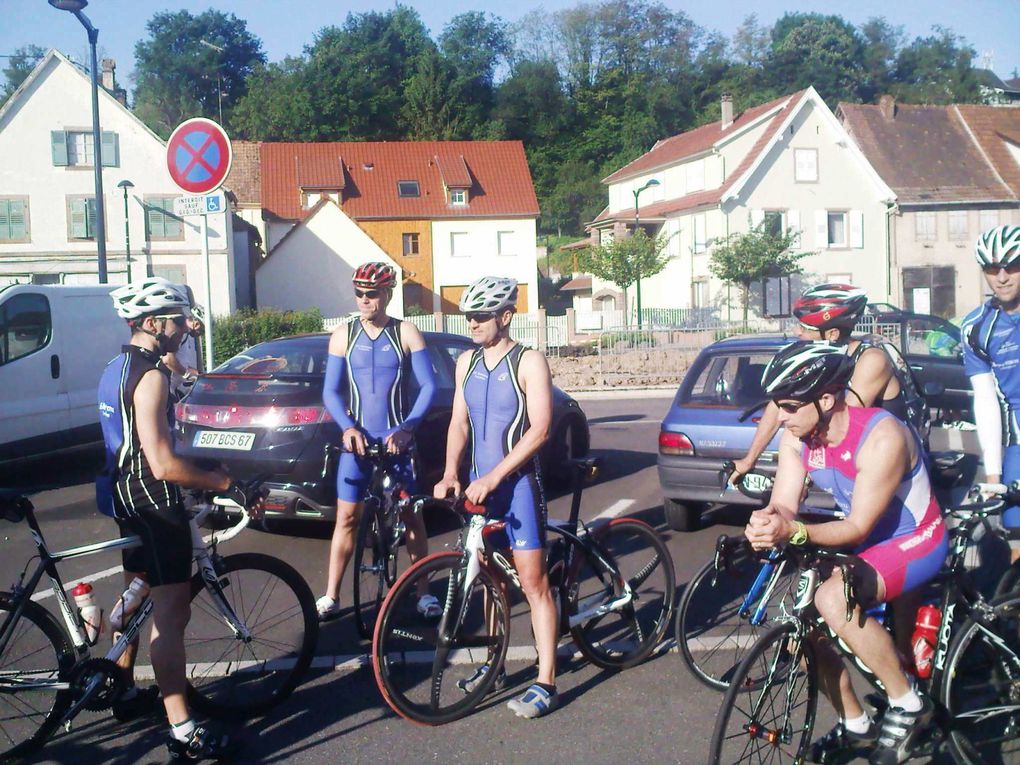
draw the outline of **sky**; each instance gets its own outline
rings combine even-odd
[[[661,0],[669,8],[686,12],[698,25],[731,36],[746,16],[756,12],[760,24],[770,25],[788,11],[835,13],[858,25],[874,16],[884,16],[890,23],[903,27],[909,40],[929,33],[933,24],[944,26],[964,37],[978,53],[976,66],[983,66],[984,54],[991,56],[993,70],[1006,80],[1020,69],[1020,44],[1016,43],[1020,25],[1020,0],[859,0],[847,5],[807,0],[733,0],[689,3]],[[146,36],[145,24],[157,10],[187,10],[195,14],[212,7],[247,20],[249,30],[259,37],[271,62],[300,53],[322,27],[342,24],[348,13],[391,9],[395,2],[304,0],[91,0],[85,13],[99,30],[99,56],[115,58],[119,83],[132,91],[133,45]],[[87,61],[88,49],[85,31],[71,14],[51,8],[45,0],[0,0],[6,23],[0,27],[0,55],[13,53],[17,48],[30,44],[57,48],[80,61]],[[511,22],[539,7],[549,12],[578,5],[579,0],[526,0],[508,5],[483,3],[478,0],[404,0],[404,4],[415,8],[435,37],[453,16],[471,10],[487,10]]]

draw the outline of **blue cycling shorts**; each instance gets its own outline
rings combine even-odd
[[[530,550],[543,549],[545,545],[545,503],[540,479],[536,471],[532,470],[516,477],[505,480],[486,500],[487,518],[504,520],[511,548],[515,550]]]
[[[341,453],[337,475],[337,497],[339,501],[355,503],[362,501],[366,495],[372,472],[372,462],[345,450]],[[396,478],[409,494],[417,494],[417,489],[411,455],[401,454],[394,457],[392,463]]]

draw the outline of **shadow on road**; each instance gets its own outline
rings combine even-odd
[[[41,458],[14,466],[7,466],[0,468],[0,487],[24,489],[52,489],[72,487],[81,484],[93,483],[96,475],[102,467],[104,458],[102,446],[92,446],[74,450],[65,454]]]

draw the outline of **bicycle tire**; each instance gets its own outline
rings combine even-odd
[[[1020,699],[1020,603],[1020,593],[992,600],[993,618],[980,623],[969,617],[953,638],[948,651],[939,696],[950,718],[948,741],[954,760],[961,765],[984,765],[1020,762],[1020,741],[1017,737],[1020,715],[1015,709]],[[978,715],[981,710],[1002,706],[1014,708],[1012,714],[986,714],[971,718],[963,715]],[[1007,650],[997,645],[995,641],[1001,641]],[[1009,745],[1008,752],[1003,751],[1003,745]]]
[[[774,626],[763,635],[747,653],[736,671],[723,699],[712,736],[709,761],[710,765],[761,762],[802,762],[810,746],[817,707],[817,673],[813,647],[809,640],[798,638],[796,623],[786,622]],[[780,693],[777,701],[769,703],[765,696],[776,690]],[[765,753],[757,760],[751,756],[759,744]],[[800,690],[807,691],[804,700],[798,703],[794,695]],[[787,715],[802,721],[791,723]],[[752,714],[757,706],[760,713],[756,716]]]
[[[53,615],[37,603],[27,601],[13,633],[0,658],[0,676],[28,673],[32,676],[66,677],[75,663],[75,650],[65,631]],[[16,762],[38,750],[52,734],[73,700],[73,694],[65,689],[45,693],[46,702],[38,704],[42,691],[31,691],[31,698],[25,700],[28,694],[0,693],[0,762]],[[0,624],[4,623],[13,606],[9,594],[3,592],[0,596]]]
[[[399,547],[390,549],[388,530],[381,527],[381,512],[366,506],[362,512],[357,534],[354,555],[353,599],[356,627],[362,639],[368,640],[372,638],[376,621],[383,600],[395,578]]]
[[[662,641],[669,625],[675,598],[675,572],[669,551],[657,532],[647,524],[631,517],[614,520],[592,532],[598,547],[609,555],[634,593],[634,600],[628,605],[572,627],[571,634],[581,653],[595,665],[605,669],[618,670],[632,667],[647,658]],[[578,550],[567,581],[567,615],[572,617],[601,600],[619,597],[622,593],[621,582],[593,558]]]
[[[993,598],[1000,598],[1017,592],[1020,588],[1020,560],[1011,564],[1005,571],[997,584]]]
[[[231,720],[244,719],[267,712],[287,698],[300,682],[311,663],[318,636],[318,622],[313,594],[302,576],[284,561],[258,553],[240,553],[220,559],[216,565],[218,585],[236,615],[252,634],[247,642],[233,632],[210,595],[200,571],[191,578],[192,616],[185,633],[185,649],[188,660],[188,699],[196,710],[211,717]]]
[[[726,568],[716,572],[714,561],[709,561],[691,580],[685,589],[678,606],[675,627],[675,634],[681,657],[694,676],[704,685],[717,691],[726,691],[733,674],[747,652],[770,626],[768,620],[759,625],[752,625],[749,618],[740,615],[740,609],[762,567],[759,559],[745,546],[733,551]],[[796,578],[785,569],[772,591],[767,607],[774,614],[775,605],[788,594]],[[752,605],[756,607],[765,588]]]
[[[401,717],[421,725],[441,725],[469,714],[488,693],[503,666],[509,643],[510,614],[505,595],[490,574],[482,567],[465,601],[460,588],[463,572],[463,554],[447,550],[428,556],[407,569],[387,595],[377,622],[372,647],[372,661],[377,684],[387,704]],[[444,614],[439,620],[427,621],[416,610],[418,584],[424,576],[430,591],[444,606]],[[450,639],[439,640],[440,631],[459,613],[463,614]],[[457,684],[471,678],[475,680],[470,690],[462,690]],[[487,603],[491,603],[491,617],[486,613]],[[478,676],[479,669],[484,666],[489,670]]]

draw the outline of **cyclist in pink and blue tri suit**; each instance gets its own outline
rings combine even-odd
[[[824,342],[796,342],[782,349],[764,370],[763,390],[778,407],[780,422],[786,428],[780,443],[778,468],[769,506],[753,513],[744,534],[756,549],[766,549],[783,542],[849,548],[869,565],[858,571],[858,609],[899,599],[932,579],[941,568],[949,551],[943,519],[924,462],[922,445],[913,430],[883,409],[848,406],[844,393],[853,373],[853,362],[841,347]],[[871,763],[903,763],[919,732],[931,721],[933,702],[915,690],[903,670],[891,635],[875,619],[848,619],[842,578],[837,574],[820,585],[813,602],[829,627],[880,680],[890,699],[880,729],[861,706],[840,655],[823,641],[816,641],[822,689],[840,716],[835,728],[813,744],[809,761],[825,763],[852,749],[871,749]],[[806,476],[831,495],[845,515],[844,519],[806,526],[796,517]]]

